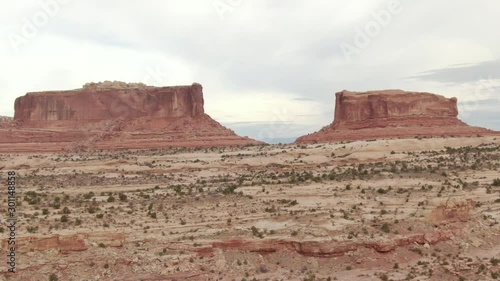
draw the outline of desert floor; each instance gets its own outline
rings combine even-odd
[[[500,137],[468,138],[399,139],[349,142],[328,144],[251,146],[240,148],[160,149],[154,150],[24,154],[0,154],[2,178],[6,179],[8,170],[17,172],[17,184],[16,274],[7,273],[6,180],[2,202],[2,256],[0,280],[337,280],[500,280]]]

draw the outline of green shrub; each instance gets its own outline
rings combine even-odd
[[[119,200],[123,202],[127,201],[127,196],[123,193],[119,193]]]
[[[386,223],[384,223],[381,228],[382,231],[386,233],[389,233],[390,232],[390,228],[388,224]]]

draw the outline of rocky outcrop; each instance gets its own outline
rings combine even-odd
[[[0,116],[0,123],[11,123],[13,120],[13,118],[11,117],[4,116]]]
[[[220,242],[215,242],[211,245],[213,249],[231,250],[259,253],[263,254],[268,253],[272,253],[286,250],[295,252],[301,255],[311,257],[326,258],[337,257],[362,248],[372,249],[380,253],[384,253],[392,251],[399,247],[403,247],[414,244],[428,244],[433,245],[445,241],[450,240],[453,234],[446,232],[432,232],[406,235],[400,235],[390,239],[384,240],[362,241],[357,242],[349,241],[306,241],[274,240],[252,241],[235,240]]]
[[[398,248],[416,244],[424,245],[425,244],[434,245],[451,239],[453,233],[442,231],[399,235],[386,239],[376,239],[361,241],[309,240],[304,240],[300,241],[296,240],[279,239],[259,240],[236,240],[216,241],[211,243],[208,247],[198,248],[180,248],[170,247],[171,249],[184,250],[196,252],[200,256],[212,256],[214,251],[219,249],[224,251],[233,250],[262,254],[278,252],[287,250],[303,256],[324,258],[341,256],[361,248],[365,248],[372,249],[380,253],[384,253],[392,251]],[[54,249],[63,254],[86,251],[91,247],[97,248],[100,243],[106,247],[111,247],[120,248],[127,244],[137,243],[136,239],[122,233],[117,233],[113,234],[104,232],[99,232],[95,233],[81,233],[66,236],[56,235],[45,237],[30,236],[26,237],[21,237],[17,239],[18,251],[22,253],[53,250]],[[5,250],[8,242],[5,238],[0,243]],[[184,247],[182,243],[178,247]],[[5,253],[3,249],[0,253]]]
[[[16,240],[17,249],[20,253],[24,253],[34,251],[43,251],[55,249],[64,254],[72,252],[78,252],[87,250],[88,248],[84,241],[85,235],[80,235],[76,235],[64,236],[57,235],[45,237],[22,237]],[[1,244],[3,245],[2,249],[6,249],[8,240],[3,240]]]
[[[9,126],[13,123],[13,119],[12,117],[0,116],[0,128],[5,128]]]
[[[391,126],[391,121],[394,121],[393,125],[430,125],[427,120],[434,119],[440,123],[449,122],[446,124],[462,124],[457,118],[458,112],[456,98],[446,98],[442,96],[426,93],[420,93],[406,92],[395,90],[377,91],[363,93],[359,93],[344,91],[336,94],[336,100],[334,124],[338,128],[353,129],[357,129],[376,126],[380,127]]]
[[[4,126],[0,132],[0,152],[54,151],[80,149],[143,149],[179,146],[184,147],[207,146],[221,146],[259,144],[256,140],[240,137],[214,120],[204,112],[204,101],[202,85],[195,83],[191,86],[153,87],[138,83],[108,82],[101,83],[89,83],[76,90],[29,93],[16,99],[15,106],[14,126]]]
[[[479,134],[500,134],[483,128],[469,126],[457,118],[458,114],[457,98],[448,98],[430,93],[414,92],[407,92],[399,90],[387,90],[385,91],[355,92],[343,91],[336,94],[335,113],[334,122],[315,133],[297,139],[296,143],[308,143],[347,140],[402,137],[429,136],[475,136]]]
[[[49,121],[81,121],[93,122],[120,118],[125,119],[133,119],[143,117],[161,118],[176,117],[195,117],[204,115],[204,104],[202,86],[196,83],[190,86],[168,87],[138,87],[132,88],[99,87],[92,84],[80,90],[30,93],[16,99],[14,121],[35,125],[39,122],[42,127]],[[71,124],[74,122],[61,122],[60,124]]]
[[[454,202],[449,204],[448,202],[439,205],[435,208],[432,211],[429,215],[429,219],[434,222],[443,222],[447,223],[452,222],[467,222],[470,218],[472,211],[476,206],[476,202],[470,199],[466,201],[460,202]]]

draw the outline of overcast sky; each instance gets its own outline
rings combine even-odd
[[[334,93],[345,89],[357,91],[392,89],[432,92],[459,99],[460,118],[470,124],[500,130],[500,39],[498,35],[500,4],[498,0],[471,1],[467,0],[341,0],[143,0],[139,1],[97,0],[49,0],[23,1],[1,0],[2,8],[0,12],[0,115],[13,116],[14,99],[31,91],[80,88],[85,82],[111,80],[138,82],[159,86],[184,85],[199,81],[204,87],[206,113],[240,134],[259,139],[291,138],[315,131],[333,121]]]

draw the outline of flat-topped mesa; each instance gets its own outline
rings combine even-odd
[[[102,83],[87,83],[82,89],[66,91],[56,91],[29,93],[15,100],[15,121],[31,122],[29,121],[98,121],[121,118],[130,119],[149,116],[154,118],[173,117],[191,117],[204,115],[204,104],[202,86],[197,83],[187,86],[163,87],[151,87],[138,83],[129,84],[122,82],[106,82]]]
[[[33,152],[84,149],[101,149],[105,150],[122,149],[143,149],[175,147],[239,146],[260,144],[262,143],[246,137],[241,137],[219,123],[204,112],[203,86],[195,82],[189,86],[161,87],[147,86],[143,84],[105,81],[101,83],[87,83],[80,89],[64,91],[53,91],[29,93],[15,100],[15,120],[10,125],[0,126],[0,152]]]
[[[296,143],[327,142],[331,141],[402,137],[429,136],[475,136],[479,134],[498,134],[498,132],[476,127],[471,127],[458,119],[457,99],[423,92],[407,92],[400,90],[392,90],[361,92],[344,91],[336,93],[335,115],[333,123],[312,134],[298,138]]]
[[[353,92],[345,91],[336,93],[336,101],[334,122],[333,124],[335,128],[357,129],[362,128],[396,126],[433,126],[445,124],[463,124],[456,118],[458,115],[457,102],[457,98],[447,98],[442,96],[429,93],[409,92],[398,90],[375,91],[363,92]]]

